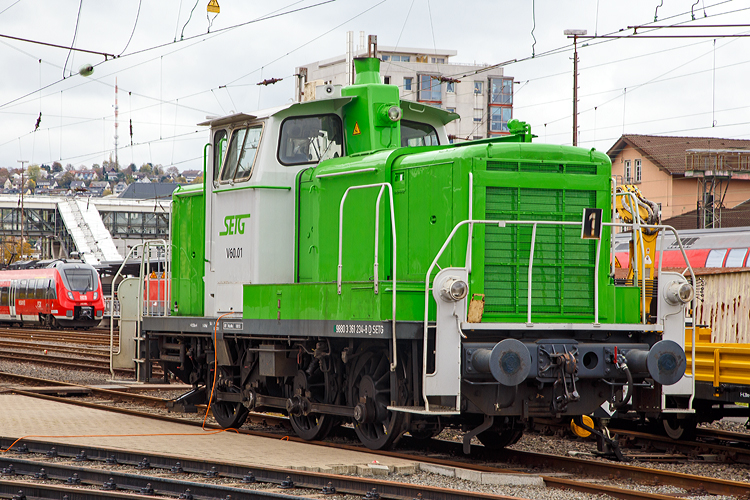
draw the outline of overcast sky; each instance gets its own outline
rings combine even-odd
[[[750,33],[750,0],[543,0],[529,1],[471,0],[467,2],[440,0],[286,0],[275,2],[220,0],[221,13],[211,20],[210,34],[205,0],[17,0],[0,0],[0,34],[122,56],[112,59],[0,37],[0,167],[18,167],[17,160],[90,166],[114,155],[114,107],[116,78],[119,85],[119,164],[150,162],[185,169],[200,169],[207,132],[195,124],[210,116],[252,111],[289,102],[293,97],[295,67],[344,53],[347,30],[376,34],[380,45],[458,50],[454,62],[495,64],[513,60],[503,71],[516,79],[513,117],[529,122],[541,142],[572,144],[572,41],[562,34],[565,29],[585,29],[590,34],[632,33],[628,25],[748,24],[744,27],[657,29],[649,34],[669,35]],[[630,40],[586,40],[579,42],[579,145],[606,151],[622,133],[750,138],[750,38],[691,38]],[[95,66],[93,76],[81,77],[77,70],[87,63]],[[255,84],[266,78],[284,78],[274,86],[260,87]],[[131,147],[130,120],[134,124]],[[43,118],[34,132],[40,112]]]

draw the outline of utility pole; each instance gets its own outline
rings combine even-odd
[[[119,140],[118,131],[118,125],[119,127],[118,119],[119,115],[118,96],[118,87],[117,78],[116,76],[115,93],[115,112],[114,110],[115,117],[115,133],[114,137],[115,157],[115,167],[119,169],[118,148],[118,138]],[[104,171],[102,171],[103,177],[104,175]]]
[[[24,171],[25,163],[30,162],[27,160],[17,160],[22,165],[21,170],[20,203],[20,212],[21,234],[20,254],[19,260],[23,260],[24,248],[23,250],[24,238],[24,204],[23,200],[24,194]]]
[[[587,34],[587,30],[568,29],[563,31],[570,39],[571,35],[574,41],[573,75],[573,138],[572,142],[573,146],[577,146],[578,121],[577,120],[578,113],[577,108],[578,99],[577,98],[578,82],[577,84],[578,70],[577,41],[577,36],[583,36]]]

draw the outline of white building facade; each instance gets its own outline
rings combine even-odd
[[[399,86],[401,99],[433,105],[459,114],[461,118],[445,126],[451,142],[479,139],[508,134],[507,122],[512,118],[513,90],[513,78],[504,76],[502,68],[495,66],[457,63],[449,62],[458,52],[454,50],[403,48],[380,46],[376,54],[381,60],[381,77],[384,83]],[[344,55],[308,64],[297,68],[296,96],[299,101],[314,97],[314,88],[323,85],[347,85],[354,81],[353,69],[347,72],[348,62],[353,57],[367,56],[367,49],[353,50],[351,58]]]

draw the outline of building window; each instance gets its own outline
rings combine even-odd
[[[475,108],[474,111],[474,122],[481,123],[483,118],[483,109],[479,108]]]
[[[382,61],[389,61],[390,57],[389,55],[382,55],[381,58]]]
[[[437,102],[437,103],[441,102],[441,85],[439,79],[432,75],[420,74],[422,75],[418,75],[419,81],[419,91],[418,100],[421,101]]]
[[[384,76],[384,84],[388,84],[387,85],[391,83],[391,77],[389,76]]]
[[[431,60],[432,63],[443,64],[445,63],[445,58],[436,58],[435,57],[431,58]]]
[[[404,90],[408,90],[411,91],[412,89],[413,78],[411,77],[405,77],[403,86]]]
[[[455,82],[447,82],[446,85],[446,92],[449,93],[455,93]]]
[[[508,107],[490,107],[490,132],[509,132],[508,127],[508,123],[512,116],[512,108]]]
[[[393,62],[410,62],[410,56],[402,55],[391,55],[389,56],[382,56],[382,60],[385,61],[389,60]]]
[[[425,55],[417,55],[415,59],[417,63],[427,63],[428,61],[428,57]]]
[[[490,78],[490,85],[491,89],[490,96],[490,103],[495,104],[512,105],[513,78]]]
[[[631,160],[625,160],[624,175],[625,183],[630,183],[632,175],[631,174]]]
[[[507,125],[512,116],[512,102],[513,82],[513,78],[490,78],[488,83],[489,87],[489,115],[488,132],[489,136],[509,133]],[[475,82],[475,92],[477,91],[476,84],[482,82]]]
[[[642,174],[641,159],[636,159],[635,162],[635,181],[636,183],[640,183],[642,179]]]
[[[456,108],[454,107],[449,107],[445,109],[447,110],[446,111],[453,113],[456,113]]]
[[[475,81],[474,84],[474,93],[477,94],[482,94],[483,90],[483,82],[481,81]]]

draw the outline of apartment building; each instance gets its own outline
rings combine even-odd
[[[379,46],[376,54],[381,60],[381,76],[383,83],[397,85],[400,89],[401,100],[418,102],[442,108],[459,114],[461,118],[447,125],[447,131],[451,142],[479,139],[508,134],[507,122],[512,118],[513,92],[513,78],[505,76],[502,68],[483,64],[469,64],[452,62],[458,51],[452,50]],[[354,81],[353,66],[350,62],[353,58],[367,55],[367,49],[361,48],[349,53],[307,64],[296,69],[299,76],[296,85],[296,94],[299,100],[313,98],[315,88],[322,85],[348,85]],[[362,35],[360,47],[364,47],[364,39]]]

